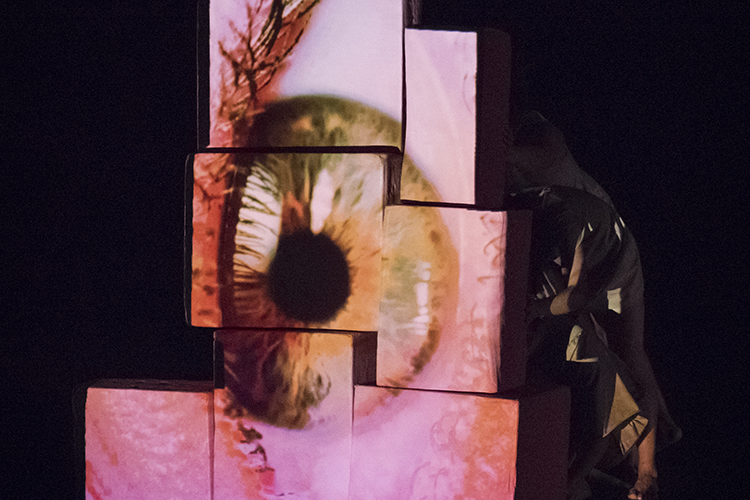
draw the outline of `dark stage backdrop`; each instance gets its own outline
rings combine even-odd
[[[183,178],[185,157],[196,148],[196,8],[189,1],[75,2],[30,2],[4,9],[2,21],[1,105],[2,225],[2,303],[0,353],[2,396],[0,498],[83,498],[77,479],[83,459],[77,455],[72,397],[76,386],[101,378],[209,380],[212,376],[211,331],[186,326],[183,309]],[[747,459],[741,436],[747,399],[748,316],[750,289],[748,271],[748,111],[744,3],[724,1],[691,8],[686,2],[541,1],[458,1],[427,4],[423,14],[428,22],[451,26],[490,25],[506,29],[514,36],[516,106],[535,108],[564,130],[578,163],[608,190],[640,245],[647,287],[648,348],[673,415],[686,433],[682,441],[658,456],[664,498],[740,498],[750,487],[744,469]]]

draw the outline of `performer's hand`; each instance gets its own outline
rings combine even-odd
[[[628,499],[639,500],[658,500],[658,488],[655,474],[647,473],[639,474],[639,476],[633,488],[629,491]]]
[[[546,317],[551,315],[550,307],[553,299],[551,296],[547,298],[530,300],[527,304],[526,311],[526,318],[527,324],[537,319]]]

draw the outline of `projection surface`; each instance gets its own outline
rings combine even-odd
[[[406,123],[405,150],[424,171],[425,175],[435,183],[444,202],[474,204],[474,167],[476,134],[477,32],[442,31],[407,29],[405,33]],[[433,199],[419,199],[416,201],[440,201]]]
[[[194,165],[192,316],[195,326],[272,327],[314,325],[351,330],[376,330],[379,281],[383,178],[386,160],[384,155],[292,154],[240,154],[228,155],[196,154]],[[279,242],[285,240],[287,269],[283,256],[276,259],[276,274],[272,274],[272,261],[280,255]],[[218,183],[208,172],[212,170],[223,170]],[[218,199],[207,196],[208,191],[216,192]]]
[[[160,500],[164,498],[206,500],[213,499],[211,488],[211,448],[212,394],[208,392],[188,392],[103,388],[88,388],[85,412],[86,498],[90,500],[122,500],[127,499]]]
[[[383,257],[383,291],[380,308],[377,378],[378,385],[387,386],[491,393],[496,391],[500,357],[501,322],[504,294],[506,214],[502,212],[488,212],[442,207],[392,206],[386,208],[385,219]],[[428,240],[420,240],[402,228],[414,220],[424,220],[429,217],[444,221],[453,242],[450,246],[436,235]],[[435,254],[445,254],[456,249],[454,263],[444,259],[447,267],[438,266]]]
[[[224,213],[219,261],[220,280],[228,286],[219,292],[225,326],[268,327],[316,325],[347,330],[375,330],[377,317],[377,292],[379,283],[383,177],[387,158],[379,155],[301,154],[255,155],[236,169]]]
[[[401,168],[401,193],[435,198],[437,194],[408,156],[395,158],[385,153],[292,153],[280,148],[278,153],[263,152],[203,153],[195,155],[192,167],[193,186],[192,271],[190,317],[194,326],[219,327],[310,327],[360,331],[377,329],[380,276],[380,250],[384,184]],[[289,136],[307,145],[323,137],[334,146],[348,145],[352,136],[374,136],[392,140],[400,126],[394,121],[373,109],[336,98],[301,97],[275,103],[256,119],[247,136],[253,138],[250,147],[271,143],[286,146]],[[411,231],[422,248],[440,234],[443,248],[450,248],[446,227],[436,216],[428,215],[404,221],[403,229]],[[284,247],[302,256],[287,267],[295,276],[294,280],[273,280],[273,265],[285,263],[279,256],[279,240],[288,235]],[[316,242],[300,243],[301,232],[332,245],[317,254],[308,250]],[[451,251],[433,253],[436,264],[451,259]],[[321,123],[333,124],[330,133],[317,127]],[[297,289],[306,283],[309,294]],[[344,258],[344,266],[331,264]],[[347,114],[341,107],[357,111]]]
[[[502,500],[514,498],[518,418],[518,401],[463,394],[404,390],[384,404],[368,412],[359,405],[380,398],[390,398],[392,392],[380,387],[355,386],[355,414],[352,451],[351,500],[447,498],[467,498]]]
[[[211,0],[210,5],[210,146],[234,146],[246,125],[270,103],[278,99],[308,94],[336,96],[365,104],[400,122],[402,113],[402,0],[302,0],[291,2],[278,2],[270,0],[252,0],[246,3],[233,0]],[[355,145],[377,145],[373,137],[361,138]],[[396,146],[401,147],[400,128]]]
[[[462,393],[404,390],[396,392],[383,387],[351,385],[351,336],[222,331],[216,337],[226,344],[227,378],[238,375],[249,391],[272,396],[267,407],[278,409],[261,417],[251,416],[245,397],[236,398],[229,382],[226,390],[185,391],[89,387],[86,411],[86,499],[238,499],[303,498],[311,500],[348,499],[435,498],[562,498],[565,492],[570,392],[563,386],[540,392],[520,391],[508,399]],[[269,360],[260,379],[247,374],[263,360]],[[138,385],[174,386],[171,382],[143,381]],[[306,416],[292,427],[281,425],[295,422],[294,414]]]
[[[215,336],[224,346],[226,389],[215,390],[214,499],[292,498],[346,500],[349,488],[353,393],[352,366],[352,335],[269,332],[221,331]]]

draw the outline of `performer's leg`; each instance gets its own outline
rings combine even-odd
[[[657,473],[655,463],[655,450],[656,434],[655,429],[653,426],[638,446],[638,462],[637,466],[638,470],[638,478],[634,486],[630,491],[628,497],[629,499],[648,500],[655,500],[658,491],[657,482]]]
[[[586,480],[586,478],[600,461],[605,454],[610,444],[610,440],[605,437],[599,438],[591,439],[584,443],[579,442],[575,444],[572,459],[569,465],[568,474],[568,500],[581,500],[590,497],[592,493]]]
[[[566,362],[565,371],[565,381],[571,388],[570,459],[568,474],[568,496],[570,500],[587,498],[591,493],[586,480],[591,471],[598,465],[612,444],[611,436],[602,437],[605,421],[613,397],[615,373],[614,367],[609,366],[605,359],[595,362]]]

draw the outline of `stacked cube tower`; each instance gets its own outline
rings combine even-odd
[[[523,318],[530,226],[530,214],[501,212],[504,187],[503,152],[509,135],[510,39],[497,30],[430,29],[419,24],[419,3],[394,0],[213,1],[204,10],[205,65],[201,65],[201,137],[198,152],[188,159],[187,316],[190,325],[214,329],[216,372],[213,384],[142,381],[103,381],[88,388],[86,408],[86,498],[299,499],[551,499],[564,497],[567,454],[568,392],[560,387],[534,391],[524,386],[526,344]]]

